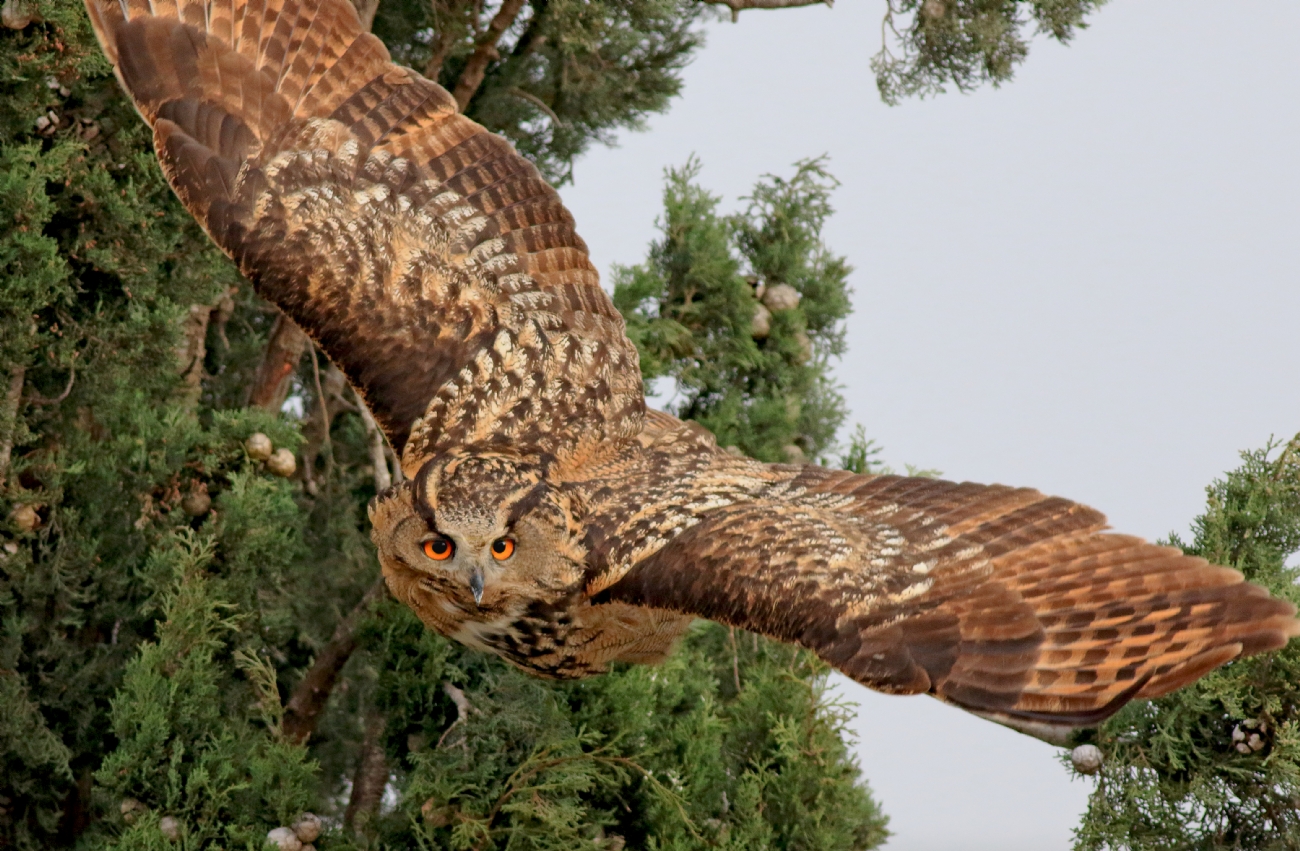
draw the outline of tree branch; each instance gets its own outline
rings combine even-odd
[[[189,307],[186,316],[181,320],[182,329],[182,343],[176,350],[179,369],[184,385],[180,395],[191,406],[196,405],[201,395],[206,353],[206,334],[214,307],[210,305],[194,304]]]
[[[546,103],[536,96],[528,92],[517,87],[512,86],[505,91],[510,94],[535,105],[541,110],[550,118],[554,125],[559,126],[563,124],[562,120],[558,116]]]
[[[430,80],[437,82],[444,63],[451,50],[455,40],[450,27],[444,27],[437,35],[434,43],[432,55],[423,69],[423,76]]]
[[[363,31],[368,32],[372,31],[374,18],[379,4],[379,0],[353,0],[353,4],[356,9],[361,22]]]
[[[705,4],[725,6],[730,9],[733,23],[737,21],[742,10],[751,9],[777,9],[801,7],[824,4],[829,7],[833,6],[834,0],[702,0]]]
[[[17,427],[19,410],[25,378],[26,368],[22,366],[13,366],[11,370],[8,385],[0,409],[0,490],[4,489],[9,468],[14,437]]]
[[[314,498],[318,493],[318,484],[315,478],[315,463],[323,453],[325,458],[324,476],[327,481],[334,471],[335,460],[332,442],[330,435],[336,405],[342,408],[355,409],[355,405],[343,398],[343,393],[347,385],[346,376],[332,363],[328,363],[323,376],[320,372],[316,349],[313,344],[310,349],[315,389],[314,397],[303,428],[306,439],[299,450],[303,460],[301,471],[305,491]]]
[[[74,351],[73,360],[69,369],[69,377],[65,386],[60,394],[50,399],[34,393],[27,396],[26,401],[28,405],[41,406],[61,403],[69,396],[74,385],[76,376],[75,365],[75,358],[76,354]]]
[[[388,780],[388,771],[382,740],[386,719],[376,710],[372,708],[368,714],[360,758],[354,777],[349,801],[344,814],[344,828],[356,835],[363,835],[379,809]]]
[[[317,406],[321,416],[321,432],[322,446],[327,453],[327,473],[333,470],[333,450],[331,437],[332,415],[328,405],[328,400],[322,386],[316,347],[312,345],[310,353],[312,362],[314,383],[316,391]]]
[[[517,41],[511,53],[512,56],[518,58],[539,49],[546,43],[547,39],[541,32],[549,8],[549,0],[535,0],[532,4],[533,13],[526,28]]]
[[[357,605],[337,625],[331,638],[318,654],[311,667],[295,688],[285,708],[283,727],[285,735],[290,741],[301,744],[309,739],[328,700],[342,669],[358,645],[357,632],[372,608],[386,593],[386,584],[380,577],[371,586]]]
[[[257,407],[277,413],[283,404],[289,387],[289,380],[306,351],[309,338],[290,320],[282,313],[277,316],[265,348],[262,361],[255,374],[249,397],[249,406]]]
[[[392,476],[389,470],[387,454],[385,450],[385,437],[361,396],[356,394],[358,408],[368,438],[375,489],[377,494],[382,494],[392,486]]]
[[[457,709],[457,718],[447,728],[440,737],[434,748],[435,750],[443,746],[451,732],[467,719],[471,709],[468,699],[462,690],[447,680],[443,685],[444,692],[453,702]]]
[[[504,0],[457,80],[453,93],[460,110],[464,111],[482,83],[486,73],[488,63],[499,56],[496,45],[504,33],[514,22],[524,5],[525,0]]]

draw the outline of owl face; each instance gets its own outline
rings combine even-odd
[[[466,621],[484,622],[516,616],[521,605],[540,600],[558,604],[581,587],[584,572],[581,528],[573,498],[547,480],[542,467],[500,454],[460,454],[435,458],[424,465],[414,479],[377,498],[371,507],[372,533],[386,577],[396,597],[412,606],[428,624],[446,635],[457,635]]]

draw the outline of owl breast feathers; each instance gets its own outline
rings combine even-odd
[[[1130,699],[1160,696],[1239,656],[1280,648],[1298,631],[1293,608],[1229,570],[1131,537],[1106,533],[1101,513],[1033,490],[757,463],[722,452],[702,429],[645,408],[637,356],[559,197],[509,144],[461,115],[445,89],[394,63],[345,0],[86,0],[101,46],[152,131],[163,171],[184,204],[254,285],[312,337],[361,393],[401,458],[406,480],[371,504],[375,540],[389,588],[433,629],[546,677],[575,677],[604,671],[612,662],[660,659],[693,617],[708,618],[806,647],[861,683],[889,693],[925,693],[1046,738],[1101,721]]]

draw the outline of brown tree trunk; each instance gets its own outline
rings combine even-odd
[[[504,0],[457,80],[453,94],[462,113],[483,81],[489,62],[499,55],[496,46],[502,35],[513,23],[524,5],[524,0]]]
[[[365,734],[348,804],[344,816],[344,829],[357,834],[363,833],[378,813],[388,779],[388,770],[382,743],[385,721],[381,714],[372,709],[367,718]]]
[[[14,365],[11,369],[8,385],[4,396],[0,403],[0,492],[4,489],[10,465],[13,443],[18,424],[18,418],[24,385],[26,368]]]
[[[295,688],[286,706],[282,726],[287,739],[296,743],[305,743],[311,736],[336,683],[339,674],[358,644],[357,633],[368,612],[386,593],[386,585],[380,577],[371,586],[357,605],[341,619],[329,641],[317,655],[311,667]]]
[[[204,365],[206,354],[206,338],[209,322],[214,309],[211,305],[194,304],[189,307],[187,315],[181,320],[182,328],[182,340],[177,348],[178,368],[183,381],[183,386],[180,395],[191,407],[198,403],[202,390],[202,380],[205,374]]]
[[[306,351],[309,340],[304,332],[282,313],[276,319],[250,390],[249,405],[278,413],[283,404],[290,385],[290,379]]]

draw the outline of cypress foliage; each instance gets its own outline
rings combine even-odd
[[[872,848],[883,842],[885,824],[843,742],[845,710],[825,699],[826,668],[806,654],[710,624],[697,624],[668,662],[575,683],[545,684],[427,632],[407,610],[380,595],[363,509],[380,479],[370,431],[336,370],[313,354],[295,365],[285,414],[248,407],[249,390],[277,321],[172,197],[151,154],[149,133],[120,94],[76,0],[8,0],[0,42],[0,848],[253,848],[308,809],[326,817],[317,847],[541,848]],[[644,263],[618,272],[616,298],[642,354],[646,379],[672,382],[676,412],[713,428],[723,444],[768,461],[826,457],[844,412],[826,367],[841,352],[849,267],[820,242],[834,182],[819,159],[758,183],[744,211],[724,216],[690,164],[668,176],[662,236]],[[490,45],[481,34],[507,4],[391,0],[358,5],[398,57],[464,94],[467,113],[513,140],[551,179],[564,180],[580,152],[665,107],[680,88],[680,69],[700,45],[701,5],[683,0],[521,2]],[[1297,680],[1285,656],[1230,667],[1208,698],[1214,721],[1140,728],[1198,743],[1210,728],[1231,744],[1238,720],[1265,720],[1266,749],[1249,756],[1220,748],[1201,775],[1182,743],[1161,763],[1143,751],[1124,774],[1122,717],[1100,734],[1112,774],[1082,834],[1094,847],[1121,846],[1103,820],[1163,814],[1206,813],[1203,836],[1295,836],[1280,803],[1296,788],[1285,684]],[[885,70],[919,82],[883,92],[923,92],[944,80],[1004,79],[981,40],[960,35]],[[1253,541],[1221,556],[1252,570],[1289,515],[1276,477],[1202,545],[1211,556],[1223,540]],[[246,443],[257,432],[297,457],[293,476]],[[331,657],[324,710],[303,700],[302,684]],[[1067,35],[1092,2],[1051,5]],[[869,442],[857,439],[844,464],[874,470]],[[1253,578],[1286,584],[1279,556]],[[964,4],[927,4],[932,24]],[[1016,3],[996,13],[1020,27]],[[1240,803],[1257,787],[1268,807]],[[1151,821],[1172,837],[1173,815]]]
[[[1089,851],[1179,849],[1279,851],[1300,846],[1300,647],[1295,641],[1277,653],[1235,661],[1165,699],[1129,705],[1086,739],[1099,746],[1104,754],[1102,770],[1088,809],[1076,833],[1076,848]],[[1232,566],[1279,597],[1299,602],[1300,565],[1286,561],[1300,550],[1300,438],[1242,454],[1243,464],[1209,487],[1207,511],[1196,519],[1190,544],[1173,537],[1169,542],[1215,563]]]
[[[947,85],[966,92],[988,82],[996,87],[1012,78],[1015,67],[1027,57],[1030,35],[1026,31],[1032,23],[1036,33],[1067,44],[1079,30],[1087,28],[1086,16],[1096,11],[1106,0],[886,0],[881,49],[871,60],[882,100],[893,105],[906,97],[942,93]]]
[[[618,128],[640,129],[647,115],[664,110],[681,89],[680,71],[703,40],[697,24],[708,8],[692,0],[536,0],[530,3],[503,3],[494,11],[473,0],[361,0],[357,5],[374,13],[374,31],[389,47],[395,60],[421,71],[457,95],[466,114],[489,129],[506,136],[556,184],[570,180],[573,160],[593,142],[611,144]],[[509,20],[490,54],[483,55],[484,34],[501,11]],[[483,83],[467,98],[462,96],[465,72],[476,60],[483,62]]]
[[[823,159],[799,162],[791,179],[767,175],[755,188],[744,212],[728,216],[718,214],[719,200],[695,183],[701,164],[695,160],[667,174],[661,234],[643,265],[616,269],[614,300],[628,321],[628,334],[642,352],[641,367],[647,382],[668,377],[677,400],[670,407],[677,416],[698,421],[716,435],[720,444],[765,461],[795,461],[824,456],[845,416],[844,405],[829,377],[829,359],[843,353],[843,321],[849,310],[848,263],[821,243],[820,230],[830,213],[829,196],[836,183],[826,170]]]
[[[177,204],[156,167],[147,130],[119,94],[76,0],[49,0],[24,27],[0,32],[0,626],[0,848],[260,848],[269,832],[312,810],[326,819],[316,847],[565,848],[590,841],[596,847],[858,849],[880,844],[885,825],[843,741],[845,711],[825,696],[826,667],[803,653],[707,624],[696,625],[672,660],[656,668],[630,667],[578,684],[542,683],[427,632],[405,608],[381,596],[363,508],[380,480],[366,423],[336,370],[313,354],[296,365],[284,414],[246,405],[276,319]],[[752,359],[734,409],[777,410],[781,415],[743,419],[732,442],[770,458],[788,444],[819,452],[828,445],[842,409],[823,372],[837,345],[847,269],[819,243],[831,178],[810,162],[788,182],[768,178],[756,188],[750,212],[733,218],[666,212],[690,232],[719,225],[733,299],[714,318],[713,344]],[[528,6],[547,23],[537,49],[505,50],[489,66],[470,112],[505,132],[559,178],[583,146],[667,103],[677,86],[676,70],[698,43],[698,7],[675,3],[552,4]],[[752,338],[753,290],[745,276],[790,282],[804,296],[761,345]],[[503,104],[537,104],[511,94],[512,75],[553,80],[551,131]],[[302,685],[330,657],[323,712],[303,696]],[[248,440],[258,432],[297,459],[293,475]],[[444,58],[453,77],[474,59],[467,40]],[[678,262],[686,278],[711,275],[702,256]],[[683,370],[678,354],[646,352],[671,375]],[[409,28],[394,50],[414,54],[425,31]],[[722,429],[726,409],[701,403],[699,415]],[[378,18],[384,27],[411,10],[395,0]],[[515,53],[557,64],[540,78]],[[530,18],[522,17],[507,39],[526,38]],[[592,68],[625,68],[598,81]],[[692,365],[701,387],[718,385]]]

